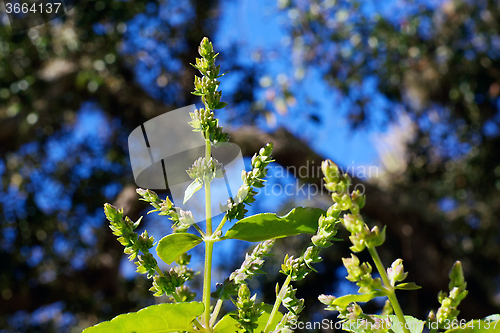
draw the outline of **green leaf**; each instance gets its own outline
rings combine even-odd
[[[349,321],[343,323],[342,329],[349,332],[364,333],[367,328],[370,328],[370,323],[365,323],[363,324],[358,321]],[[410,316],[404,316],[407,326],[411,333],[422,333],[424,326],[425,322]],[[403,326],[399,320],[396,315],[390,315],[391,322],[390,327],[394,333],[404,333]],[[372,317],[384,319],[388,316],[376,315]],[[386,324],[380,324],[381,328],[387,328]],[[377,328],[375,325],[373,328]]]
[[[421,286],[419,286],[412,282],[408,282],[410,283],[402,283],[395,286],[396,289],[405,290],[416,290],[421,289]]]
[[[183,254],[202,242],[201,238],[193,234],[187,233],[175,233],[166,236],[159,241],[157,248],[157,253],[160,258],[165,262],[170,265],[178,258]]]
[[[273,213],[262,213],[245,218],[237,222],[226,234],[224,239],[236,239],[253,242],[258,242],[266,240],[280,238],[297,235],[303,233],[313,234],[317,231],[319,218],[325,211],[315,208],[308,208],[296,207],[284,216],[280,217]]]
[[[214,333],[234,333],[242,330],[237,328],[238,321],[230,316],[233,315],[237,312],[234,311],[227,314],[215,325],[214,329]],[[272,306],[268,304],[262,303],[258,305],[264,311],[259,317],[257,321],[258,327],[253,332],[261,332],[264,330],[272,310]],[[275,329],[278,324],[281,320],[284,315],[279,312],[277,312],[275,317],[270,327],[271,331]]]
[[[84,330],[83,333],[156,333],[182,331],[194,332],[192,321],[204,312],[204,307],[202,303],[198,302],[191,302],[189,303],[167,303],[149,306],[136,312],[129,313],[120,315],[114,318],[110,321],[106,321],[91,327]]]
[[[219,102],[215,108],[217,109],[221,109],[228,105],[228,103],[224,102]]]
[[[258,326],[255,330],[254,332],[263,332],[268,321],[273,307],[272,305],[261,303],[260,306],[263,311],[264,309],[264,313],[258,318],[257,322]],[[281,320],[283,316],[283,314],[278,311],[275,316],[270,326],[270,330],[273,331],[279,323]]]
[[[463,324],[459,322],[452,322],[448,325],[453,327],[455,323],[456,328],[449,329],[444,333],[483,333],[498,332],[500,329],[500,322],[498,319],[497,315],[493,315],[488,317],[483,320],[473,320]]]
[[[331,304],[331,306],[336,306],[345,307],[349,304],[353,302],[367,302],[378,296],[376,293],[370,293],[368,294],[357,294],[353,295],[353,294],[343,296],[335,299]]]
[[[230,313],[227,313],[214,327],[214,333],[234,333],[239,331],[240,329],[237,328],[238,322],[237,320],[231,317]]]
[[[185,204],[194,194],[195,193],[202,188],[203,184],[202,180],[196,179],[186,188],[184,197],[183,204]]]

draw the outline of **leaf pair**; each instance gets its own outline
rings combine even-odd
[[[243,219],[239,221],[228,231],[223,239],[235,239],[254,242],[293,236],[303,233],[314,234],[318,227],[318,219],[325,212],[321,209],[296,207],[284,216],[280,217],[272,213],[263,213],[254,215]],[[184,253],[201,243],[203,239],[193,234],[187,233],[177,233],[166,236],[158,242],[157,252],[159,257],[168,264],[172,263]]]

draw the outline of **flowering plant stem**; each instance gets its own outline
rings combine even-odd
[[[214,242],[212,238],[212,226],[211,203],[211,192],[210,183],[208,180],[205,184],[206,223],[205,240],[205,258],[204,271],[203,294],[203,303],[205,307],[203,317],[203,322],[207,332],[211,332],[212,330],[210,326],[210,306],[211,278],[212,258]],[[205,156],[206,160],[209,160],[211,156],[211,145],[210,140],[206,140],[205,144],[206,144]]]
[[[271,323],[273,322],[274,318],[276,315],[283,300],[285,294],[291,281],[291,275],[288,275],[276,298],[275,302],[265,328],[263,332],[268,332],[270,328]]]
[[[224,215],[224,216],[219,225],[216,229],[214,233],[217,237],[217,235],[222,229],[224,225],[227,220],[227,215]]]
[[[385,290],[386,288],[388,298],[393,308],[395,314],[401,323],[404,333],[411,333],[408,328],[404,316],[403,312],[396,296],[394,287],[390,283],[388,276],[380,258],[378,252],[375,247],[367,247],[368,250],[376,266],[379,273],[384,284]]]
[[[84,333],[107,333],[121,327],[127,331],[156,332],[163,323],[169,323],[161,332],[246,333],[290,333],[297,328],[299,316],[304,307],[304,299],[298,299],[291,283],[304,279],[313,269],[311,265],[322,261],[319,251],[332,245],[339,225],[343,225],[351,234],[352,252],[360,252],[367,248],[381,277],[372,278],[372,265],[360,261],[354,254],[342,260],[348,272],[347,279],[359,286],[358,294],[340,296],[320,295],[319,300],[331,311],[338,311],[341,323],[361,320],[371,325],[390,324],[396,318],[387,316],[394,312],[404,333],[411,333],[395,292],[397,290],[415,290],[421,288],[412,282],[396,284],[407,279],[401,259],[396,259],[386,271],[376,249],[385,242],[385,227],[381,230],[376,226],[370,230],[359,213],[365,204],[365,196],[358,190],[348,193],[351,182],[348,174],[341,174],[337,165],[328,159],[320,165],[324,175],[325,187],[332,192],[333,203],[326,212],[320,209],[297,207],[282,217],[268,212],[245,217],[248,211],[245,207],[254,202],[259,188],[263,188],[273,148],[272,142],[267,144],[251,158],[251,171],[242,170],[242,183],[234,197],[228,189],[227,204],[218,206],[225,215],[213,232],[212,221],[211,180],[226,177],[223,164],[212,157],[212,147],[220,147],[229,140],[213,111],[223,108],[228,104],[220,101],[221,91],[217,91],[220,66],[214,64],[217,55],[208,39],[204,37],[199,48],[200,58],[196,58],[196,66],[203,77],[196,76],[194,95],[201,96],[205,107],[190,113],[190,125],[194,132],[200,132],[205,140],[205,156],[197,158],[186,172],[193,181],[185,190],[184,203],[204,186],[206,229],[202,230],[191,212],[175,206],[168,196],[164,201],[152,190],[136,189],[142,200],[150,203],[159,215],[168,216],[173,223],[173,233],[166,235],[156,244],[156,254],[168,265],[176,264],[168,270],[161,270],[151,250],[155,245],[154,238],[145,230],[140,236],[135,230],[142,220],[132,221],[122,210],[105,203],[104,210],[112,231],[124,247],[124,251],[137,266],[137,271],[153,280],[150,290],[156,298],[165,295],[173,298],[174,303],[152,305],[137,312],[120,316],[86,329]],[[286,255],[280,271],[287,276],[282,286],[276,285],[276,299],[270,313],[268,304],[257,302],[257,294],[252,294],[247,281],[260,273],[266,257],[270,255],[275,239],[293,236],[302,233],[312,234],[310,245],[297,257]],[[251,253],[247,253],[242,264],[211,293],[211,274],[214,243],[228,239],[260,242]],[[468,294],[461,263],[457,261],[450,272],[449,294],[440,291],[438,299],[441,306],[435,313],[431,310],[426,321],[432,333],[445,328],[448,322],[457,321],[459,303]],[[196,294],[186,284],[196,273],[188,267],[191,256],[186,253],[203,242],[205,243],[205,252],[202,302],[196,301]],[[388,296],[382,313],[385,317],[364,314],[359,302],[365,303],[379,296]],[[237,310],[229,312],[217,323],[224,300],[231,300]],[[388,326],[348,331],[368,333],[395,333]],[[422,332],[425,322],[408,316],[414,333]],[[235,224],[223,235],[222,230],[228,220]],[[192,225],[202,237],[187,231]],[[500,315],[487,317],[485,323],[489,323]],[[269,313],[269,317],[263,330],[261,324]],[[218,300],[212,310],[211,297]],[[286,313],[279,312],[281,305],[286,309]]]
[[[218,299],[215,307],[213,312],[212,313],[210,320],[210,327],[213,327],[217,319],[219,313],[222,306],[223,301],[222,299]]]

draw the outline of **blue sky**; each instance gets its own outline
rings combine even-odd
[[[301,112],[299,108],[305,108],[300,99],[298,105],[294,107],[299,109],[299,120],[295,117],[298,112],[290,112],[286,114],[277,116],[275,129],[278,125],[290,129],[294,134],[307,142],[319,153],[338,162],[344,166],[353,165],[378,165],[378,155],[374,145],[374,133],[381,129],[359,130],[351,131],[348,126],[346,120],[347,103],[342,102],[338,95],[322,81],[320,72],[310,71],[306,75],[300,87],[301,91],[299,97],[304,96],[313,97],[317,105],[312,110],[308,106],[308,110],[321,117],[323,124],[316,124],[310,120],[307,112]],[[276,53],[275,60],[262,62],[267,76],[275,82],[284,77],[292,78],[294,74],[293,62],[289,53],[289,39],[285,30],[284,25],[288,19],[286,12],[280,12],[275,1],[267,0],[258,0],[252,1],[243,0],[231,2],[225,1],[217,35],[213,38],[215,46],[228,46],[235,42],[239,47],[241,60],[248,62],[254,52],[258,50],[268,54],[272,52]],[[263,128],[272,129],[263,122]],[[224,91],[224,79],[220,87]]]

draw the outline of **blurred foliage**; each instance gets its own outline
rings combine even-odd
[[[12,34],[4,16],[0,30],[0,223],[0,256],[2,264],[0,275],[0,329],[10,327],[9,332],[40,332],[67,331],[74,326],[76,331],[97,321],[153,302],[143,288],[147,282],[140,278],[132,280],[116,279],[119,275],[121,252],[103,220],[102,204],[127,191],[126,184],[133,184],[127,154],[127,138],[132,129],[149,119],[164,112],[194,102],[190,93],[194,71],[190,65],[202,36],[213,34],[218,13],[218,1],[161,2],[151,1],[79,1],[75,9],[62,18],[22,33]],[[226,67],[245,78],[252,68],[229,62]],[[247,92],[241,94],[236,86],[234,92],[241,104],[251,102],[254,98]]]
[[[480,295],[498,308],[500,304],[500,231],[500,116],[499,112],[500,100],[500,8],[497,1],[476,1],[450,0],[435,2],[414,1],[397,3],[383,16],[373,9],[378,6],[373,2],[333,0],[318,1],[280,0],[279,5],[290,19],[287,26],[297,67],[303,71],[319,69],[324,79],[342,96],[351,102],[348,113],[353,127],[368,126],[378,121],[380,110],[384,110],[384,120],[389,124],[400,123],[399,129],[386,138],[394,156],[386,156],[386,174],[377,183],[384,189],[400,196],[400,201],[432,218],[420,220],[417,226],[401,221],[402,241],[411,236],[415,227],[429,230],[444,237],[440,242],[444,252],[456,258],[466,258],[467,274],[473,278]],[[424,263],[428,253],[408,253],[403,244],[401,249],[406,257],[424,255]],[[403,166],[391,170],[390,157]],[[395,149],[402,141],[404,146],[402,150]],[[377,101],[382,95],[383,103]]]
[[[133,183],[127,160],[127,134],[139,124],[163,112],[192,103],[196,97],[190,94],[194,69],[187,65],[195,58],[199,39],[215,34],[224,2],[200,0],[182,1],[137,1],[83,0],[66,16],[24,33],[11,34],[4,22],[0,29],[0,258],[3,265],[0,274],[0,328],[8,332],[44,332],[69,331],[69,327],[84,327],[151,303],[144,278],[118,280],[122,250],[105,225],[101,204],[127,192],[127,185]],[[385,125],[403,124],[386,139],[391,148],[382,157],[387,171],[375,184],[398,200],[397,207],[379,207],[405,216],[398,229],[388,229],[391,257],[403,256],[416,282],[437,291],[445,287],[449,260],[462,259],[471,297],[487,301],[482,307],[471,303],[463,315],[481,317],[473,311],[493,313],[500,307],[500,143],[499,132],[500,8],[497,1],[405,2],[396,13],[381,15],[374,10],[376,3],[344,0],[306,1],[279,0],[277,5],[287,15],[286,28],[291,39],[294,79],[276,89],[276,95],[265,97],[275,102],[271,107],[278,116],[299,99],[298,92],[312,70],[319,70],[328,84],[350,103],[349,119],[354,129],[376,123],[383,111]],[[258,100],[262,64],[238,63],[238,49],[232,45],[222,52],[221,60],[240,83],[231,88],[227,102],[236,105],[226,117],[235,124],[253,124],[265,109]],[[307,306],[315,310],[316,295],[331,291],[341,254],[334,253],[319,270],[323,274],[305,281]],[[435,293],[405,300],[412,313],[421,317],[437,303]],[[415,253],[408,245],[412,239],[418,248],[417,228],[426,241],[436,241],[436,252]],[[425,271],[425,261],[441,264],[441,270]],[[300,238],[286,245],[299,248]],[[321,122],[321,118],[313,115],[310,121]],[[277,259],[284,250],[277,249]]]

